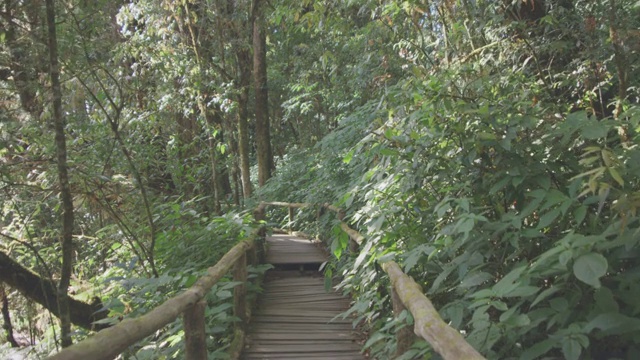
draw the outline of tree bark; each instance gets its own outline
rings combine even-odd
[[[43,278],[16,262],[3,252],[0,252],[0,282],[5,284],[17,290],[23,295],[41,305],[57,317],[61,316],[58,306],[58,294],[56,285],[53,281]],[[70,317],[71,322],[76,325],[89,330],[99,330],[110,326],[105,324],[98,324],[94,325],[93,322],[103,319],[107,317],[107,311],[101,311],[103,306],[98,298],[91,304],[86,303],[69,297]]]
[[[273,158],[270,140],[270,128],[268,98],[267,73],[266,52],[266,37],[264,27],[264,21],[262,18],[260,8],[261,0],[254,0],[252,13],[253,31],[253,59],[254,81],[255,103],[256,129],[255,127],[256,151],[258,166],[258,180],[259,186],[263,186],[271,176],[271,172],[273,165]]]
[[[250,63],[251,59],[249,51],[245,49],[238,49],[237,55],[239,75],[238,88],[239,92],[238,99],[238,143],[242,186],[243,192],[243,197],[246,199],[252,196],[252,187],[250,177],[249,143],[248,108],[251,68]]]
[[[1,309],[3,320],[3,328],[5,332],[6,341],[10,343],[12,348],[19,347],[19,345],[15,339],[13,335],[13,328],[9,310],[9,304],[7,295],[5,290],[3,286],[0,286],[0,296],[2,304],[2,309]]]
[[[618,119],[623,111],[623,104],[627,96],[628,78],[627,58],[619,33],[617,24],[618,22],[618,18],[616,12],[616,1],[610,1],[609,18],[609,30],[611,43],[614,51],[614,62],[616,66],[617,74],[619,83],[618,86],[618,94],[614,114],[614,118]],[[624,134],[622,139],[626,141],[626,134]]]
[[[71,333],[70,300],[68,296],[68,289],[73,268],[73,245],[72,238],[74,218],[72,198],[68,175],[65,130],[65,120],[62,109],[62,96],[59,72],[54,0],[46,0],[46,14],[48,29],[49,68],[53,100],[53,118],[55,133],[56,152],[58,176],[60,191],[60,198],[62,205],[62,231],[61,238],[62,258],[61,277],[58,286],[58,301],[62,346],[67,347],[72,344]]]
[[[41,58],[26,50],[28,46],[32,48],[32,45],[27,45],[19,39],[28,37],[16,31],[21,27],[16,25],[15,14],[19,5],[23,9],[25,18],[32,24],[40,24],[41,6],[40,0],[19,2],[10,1],[6,0],[4,12],[0,15],[4,18],[5,26],[0,25],[0,31],[4,32],[5,36],[5,43],[11,60],[10,67],[14,85],[20,100],[21,107],[30,114],[33,118],[37,118],[42,114],[43,108],[42,102],[38,98],[38,90],[41,89],[41,84],[38,80],[40,76],[46,67],[46,62],[37,63]]]

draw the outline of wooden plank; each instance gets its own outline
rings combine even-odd
[[[333,345],[356,345],[355,350],[359,350],[360,349],[359,345],[354,343],[354,340],[347,338],[337,339],[333,338],[333,339],[328,338],[322,339],[312,339],[308,338],[296,339],[287,338],[287,339],[276,338],[262,339],[251,338],[247,338],[247,344],[248,344],[255,348],[256,346],[285,345],[309,345],[307,344],[316,345],[332,345],[330,346],[333,350]]]
[[[304,333],[289,330],[281,332],[269,332],[255,333],[247,337],[250,341],[271,340],[276,340],[285,339],[296,340],[307,339],[310,337],[319,340],[339,341],[342,339],[347,339],[352,342],[353,335],[353,331],[327,331],[323,332],[317,331],[310,333],[304,332]]]
[[[320,332],[333,332],[331,331],[339,332],[346,331],[353,332],[353,328],[347,324],[313,324],[313,327],[309,324],[303,323],[291,323],[286,326],[287,331],[307,332],[311,333]],[[253,323],[253,321],[250,325],[250,334],[255,334],[259,333],[272,332],[277,330],[272,324],[264,323]]]
[[[327,260],[326,254],[315,244],[309,240],[289,235],[274,235],[266,237],[267,249],[266,262],[275,265],[298,264],[320,264]]]
[[[355,353],[354,354],[348,353],[327,352],[320,354],[299,353],[279,354],[278,358],[263,354],[248,354],[240,358],[243,359],[249,360],[260,359],[269,359],[273,360],[280,359],[309,359],[314,360],[318,359],[329,360],[340,360],[365,359],[362,355]]]
[[[292,345],[284,346],[276,344],[272,345],[252,345],[249,350],[245,350],[245,353],[278,353],[276,354],[296,352],[313,353],[321,353],[329,351],[334,352],[360,352],[360,346],[351,343],[349,344],[335,344],[328,349],[327,345],[310,344]]]
[[[320,273],[278,270],[272,279],[268,273],[264,288],[259,300],[257,309],[248,328],[246,346],[241,359],[330,359],[341,360],[364,359],[350,319],[344,319],[338,316],[349,308],[350,301],[334,290],[325,288],[325,279]],[[283,264],[323,263],[326,259],[326,254],[315,244],[308,240],[289,235],[274,235],[267,238],[267,261],[275,265]]]

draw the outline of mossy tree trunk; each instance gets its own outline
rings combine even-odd
[[[32,300],[41,305],[56,316],[60,317],[60,312],[58,306],[58,293],[56,284],[50,279],[42,278],[30,270],[15,261],[3,252],[0,252],[0,283],[6,284],[12,288],[17,290],[24,296]],[[98,311],[103,307],[98,298],[90,304],[69,297],[70,321],[76,325],[89,330],[99,330],[108,327],[106,324],[94,325],[93,322],[106,318],[106,311]]]
[[[250,160],[249,153],[250,149],[249,142],[249,115],[248,111],[249,93],[251,74],[251,59],[250,52],[246,49],[239,49],[237,53],[238,69],[239,73],[238,80],[238,146],[240,162],[240,172],[242,185],[243,197],[246,199],[252,196],[252,187],[250,177]]]
[[[72,240],[74,217],[72,196],[68,177],[65,129],[65,120],[62,109],[62,93],[60,81],[60,73],[58,61],[58,55],[55,8],[54,0],[46,0],[46,14],[48,30],[49,69],[53,101],[53,120],[55,132],[56,155],[60,196],[62,212],[62,232],[61,236],[62,262],[60,281],[58,285],[58,303],[62,346],[67,347],[72,344],[71,333],[71,321],[68,289],[73,268],[73,244]]]
[[[256,123],[255,130],[256,154],[258,165],[258,185],[262,187],[271,176],[271,172],[273,165],[273,159],[270,138],[270,128],[267,77],[266,46],[265,24],[260,8],[261,0],[254,0],[252,7],[253,37],[253,61]]]

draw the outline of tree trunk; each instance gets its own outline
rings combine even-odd
[[[19,345],[15,339],[13,333],[13,328],[9,310],[9,304],[7,295],[5,290],[3,286],[0,286],[0,295],[2,306],[3,328],[5,332],[6,341],[10,343],[12,347],[19,347]]]
[[[230,164],[231,180],[233,188],[233,201],[236,206],[240,206],[240,193],[239,166],[238,161],[239,155],[237,137],[235,133],[229,137],[229,142],[231,150],[231,154],[230,156],[231,160]]]
[[[38,91],[41,90],[41,84],[38,80],[40,76],[46,67],[45,61],[26,50],[33,45],[28,45],[21,40],[27,36],[16,31],[21,28],[17,24],[25,20],[23,19],[17,23],[13,18],[20,18],[24,16],[30,24],[34,24],[37,27],[32,31],[37,32],[40,28],[41,2],[37,0],[35,1],[26,1],[22,2],[8,1],[3,2],[5,6],[3,15],[5,24],[3,30],[5,37],[4,41],[10,57],[10,68],[13,79],[13,83],[18,94],[21,106],[26,111],[35,119],[39,118],[43,110],[43,102],[38,99]],[[18,6],[24,11],[24,14],[16,14]]]
[[[256,147],[256,151],[258,166],[258,180],[259,186],[263,186],[270,177],[273,164],[273,159],[270,140],[270,127],[268,101],[267,70],[266,55],[266,37],[264,29],[264,22],[261,15],[260,6],[260,0],[254,0],[252,17],[253,23],[253,60],[254,78],[255,106],[256,126],[255,131]]]
[[[239,75],[238,118],[238,143],[242,186],[243,192],[243,198],[249,198],[252,194],[252,188],[250,179],[249,144],[248,108],[250,80],[251,74],[251,68],[250,63],[251,59],[249,51],[244,49],[239,49],[237,52]]]
[[[57,304],[59,303],[59,296],[54,282],[46,278],[42,278],[28,269],[16,262],[3,252],[0,251],[0,282],[5,284],[17,290],[23,295],[41,305],[57,317],[61,315]],[[69,297],[70,313],[70,319],[72,323],[83,328],[91,330],[98,330],[109,326],[104,324],[96,325],[92,325],[93,322],[106,318],[107,312],[101,310],[103,306],[97,297],[92,304],[85,303]]]
[[[48,30],[49,70],[52,90],[53,104],[53,119],[55,131],[55,137],[58,177],[60,189],[60,198],[62,205],[62,232],[61,236],[62,262],[60,281],[58,285],[58,303],[61,332],[62,346],[67,347],[72,344],[71,331],[70,307],[68,293],[68,289],[73,268],[73,244],[72,239],[74,218],[72,198],[67,169],[67,158],[65,132],[65,121],[62,109],[62,98],[58,60],[54,0],[46,0],[46,10]]]
[[[614,0],[610,1],[609,18],[609,30],[611,43],[614,51],[614,57],[613,59],[616,66],[618,81],[618,94],[614,114],[614,118],[618,119],[623,111],[623,105],[627,95],[628,73],[627,58],[622,41],[619,34],[618,27],[618,19],[617,15],[616,2]],[[623,141],[626,141],[626,134],[624,134],[624,129],[621,129],[623,137]]]

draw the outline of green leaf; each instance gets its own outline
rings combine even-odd
[[[560,210],[556,209],[554,209],[541,216],[537,226],[537,229],[542,229],[548,227],[560,214]]]
[[[561,313],[567,310],[569,306],[568,300],[563,297],[558,297],[553,299],[549,302],[551,308],[559,313]]]
[[[609,172],[614,179],[621,187],[624,186],[624,181],[623,179],[617,170],[613,168],[608,168]]]
[[[326,292],[330,292],[333,286],[333,273],[332,269],[327,268],[325,271],[324,282],[324,288]]]
[[[609,126],[607,126],[604,122],[593,119],[589,119],[581,128],[581,132],[583,137],[590,140],[602,138],[606,136],[609,130]]]
[[[598,329],[604,332],[608,335],[612,335],[637,332],[640,328],[640,319],[634,318],[615,312],[611,312],[598,315],[593,319],[584,327],[584,331],[588,334],[595,329]]]
[[[618,312],[619,306],[614,297],[612,292],[609,288],[605,287],[601,287],[594,292],[594,298],[597,308],[604,312]]]
[[[546,353],[552,349],[556,344],[557,340],[552,339],[548,339],[538,343],[534,345],[529,348],[521,355],[520,360],[531,360],[539,358],[542,355]]]
[[[525,314],[520,314],[516,316],[512,316],[503,322],[504,324],[509,326],[512,327],[521,327],[529,325],[531,322],[530,318]]]
[[[566,267],[569,262],[573,257],[573,250],[569,249],[562,252],[559,257],[559,263],[564,267]]]
[[[550,288],[546,289],[540,293],[532,303],[531,302],[530,308],[532,308],[541,301],[545,299],[561,289],[560,287],[552,286]]]
[[[207,315],[213,315],[221,313],[229,309],[234,305],[230,303],[224,303],[217,306],[207,308]]]
[[[354,269],[358,269],[368,255],[373,243],[369,241],[364,246],[360,251],[360,252],[355,261],[353,267]]]
[[[546,201],[544,205],[541,209],[541,211],[543,211],[559,203],[563,202],[569,198],[566,195],[560,191],[556,189],[550,189],[546,195],[545,198]]]
[[[496,296],[500,297],[505,295],[509,293],[519,286],[519,282],[515,282],[520,279],[521,274],[525,271],[526,267],[522,266],[515,269],[510,272],[505,276],[497,283],[493,286],[492,290],[495,292]]]
[[[458,232],[465,233],[466,233],[470,232],[473,228],[475,224],[474,219],[472,218],[463,218],[458,222],[457,227]]]
[[[356,150],[352,149],[344,156],[343,161],[345,164],[349,164],[351,161]]]
[[[377,261],[380,263],[385,263],[394,260],[396,253],[394,252],[389,252],[377,258]]]
[[[511,177],[507,176],[505,176],[499,181],[493,185],[489,191],[489,195],[493,195],[495,194],[502,189],[511,181]]]
[[[583,205],[582,205],[576,209],[573,214],[574,214],[574,218],[576,222],[577,225],[581,225],[586,215],[587,209],[587,207]]]
[[[232,297],[232,292],[228,290],[221,290],[223,291],[218,291],[216,294],[217,297],[221,300],[227,299]]]
[[[476,137],[480,140],[495,140],[497,139],[496,135],[491,133],[485,132],[480,132],[476,134]]]
[[[535,294],[539,291],[539,288],[535,286],[528,286],[530,285],[522,286],[522,285],[517,287],[513,290],[502,296],[505,297],[526,297],[531,296]]]
[[[462,303],[458,303],[446,309],[446,313],[450,316],[448,316],[452,326],[456,328],[458,328],[462,322],[465,307]]]
[[[370,347],[377,342],[382,340],[385,338],[385,334],[381,332],[376,332],[370,337],[368,341],[364,344],[363,349],[366,349]]]
[[[493,278],[491,274],[484,272],[472,272],[464,278],[459,286],[461,288],[467,288],[479,285]]]
[[[565,359],[570,360],[578,360],[580,356],[582,351],[582,347],[579,342],[575,339],[565,339],[562,346],[562,351]]]
[[[597,288],[601,286],[599,278],[605,275],[608,267],[608,263],[605,257],[597,253],[589,253],[581,256],[575,261],[573,268],[574,275],[583,282]]]
[[[495,300],[488,303],[496,309],[502,311],[506,311],[508,310],[508,306],[503,301],[497,300]]]
[[[344,249],[342,245],[341,237],[342,239],[343,237],[344,236],[340,235],[331,242],[331,253],[337,258],[335,259],[340,259],[341,256]]]

